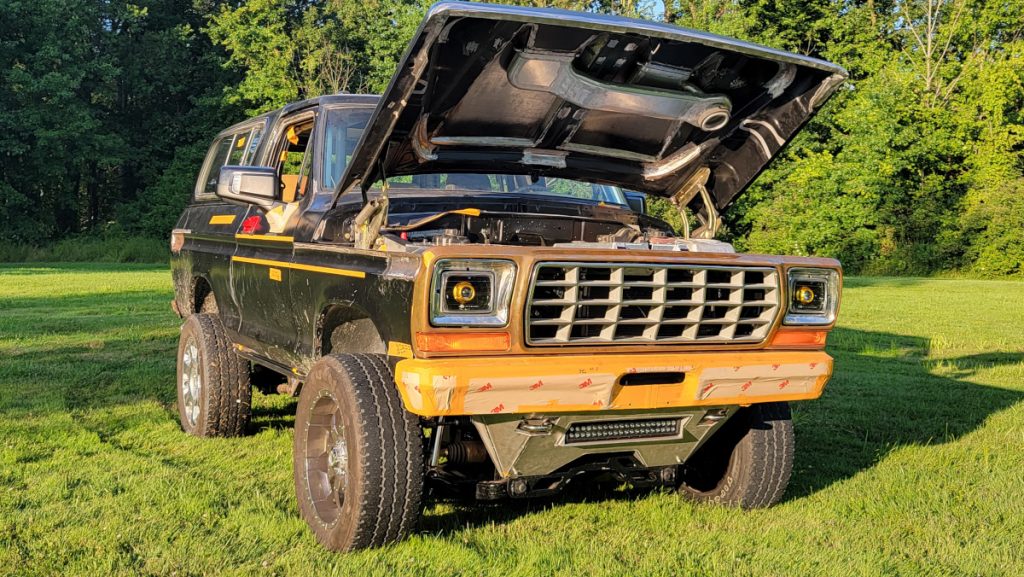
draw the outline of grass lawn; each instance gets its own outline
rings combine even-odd
[[[498,575],[833,576],[856,575],[1023,575],[1024,559],[1024,282],[847,278],[840,325],[828,344],[838,369],[822,400],[795,405],[797,463],[785,502],[769,510],[747,512],[690,504],[667,492],[570,493],[554,500],[474,509],[430,502],[418,535],[396,546],[347,556],[321,550],[299,518],[293,496],[290,459],[294,400],[256,395],[250,436],[227,440],[202,440],[181,433],[173,403],[178,322],[170,309],[170,275],[165,268],[133,265],[0,265],[0,575]]]

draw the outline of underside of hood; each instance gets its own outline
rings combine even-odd
[[[428,12],[366,128],[338,191],[360,186],[364,190],[383,177],[424,173],[509,173],[558,177],[609,184],[674,199],[678,205],[696,204],[700,190],[719,211],[731,203],[831,95],[847,75],[842,68],[826,62],[718,36],[657,23],[585,13],[458,2],[437,4]]]

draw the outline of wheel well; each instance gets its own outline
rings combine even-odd
[[[193,282],[192,301],[192,313],[217,313],[218,309],[214,293],[208,281],[202,277],[196,277]]]
[[[318,324],[317,339],[317,349],[321,356],[335,352],[381,354],[385,353],[386,349],[384,341],[372,319],[363,311],[352,306],[338,305],[332,305],[321,313]]]

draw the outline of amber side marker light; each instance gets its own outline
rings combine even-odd
[[[803,330],[779,329],[769,344],[772,346],[802,346],[806,347],[815,346],[825,346],[828,332],[817,330]]]
[[[425,352],[471,352],[494,351],[507,351],[510,347],[511,338],[508,332],[440,333],[418,332],[416,336],[417,350]]]

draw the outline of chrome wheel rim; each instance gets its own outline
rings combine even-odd
[[[305,433],[305,474],[310,497],[317,516],[323,525],[333,525],[338,519],[344,502],[349,474],[349,454],[340,407],[337,401],[330,393],[323,391],[310,408],[308,422]]]
[[[202,380],[198,347],[194,338],[190,337],[186,343],[182,355],[182,372],[180,385],[182,394],[183,406],[183,413],[189,426],[194,427],[198,421],[201,406]]]

